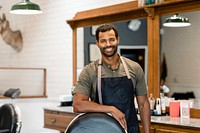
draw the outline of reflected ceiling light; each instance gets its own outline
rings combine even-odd
[[[39,5],[36,4],[31,2],[28,0],[21,0],[23,1],[13,5],[11,9],[10,13],[15,14],[29,15],[34,14],[41,14],[42,12],[39,6]]]
[[[128,29],[132,31],[136,31],[139,30],[139,29],[141,25],[141,21],[137,19],[133,20],[132,20],[128,22]]]
[[[190,23],[188,18],[183,17],[177,14],[176,14],[171,17],[167,18],[164,24],[163,25],[163,26],[168,27],[186,27],[191,25],[191,23]]]

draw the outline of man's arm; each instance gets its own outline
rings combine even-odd
[[[138,107],[140,112],[140,116],[143,128],[144,128],[144,132],[146,133],[150,133],[150,121],[151,117],[150,112],[150,108],[149,101],[146,95],[144,96],[137,96]]]
[[[125,114],[123,113],[115,107],[114,106],[110,106],[98,104],[94,102],[90,101],[89,102],[89,97],[83,94],[75,93],[74,96],[73,102],[73,106],[74,112],[80,112],[78,113],[85,112],[83,113],[88,112],[99,112],[110,113],[121,125],[124,129],[127,129],[126,119],[125,118]]]

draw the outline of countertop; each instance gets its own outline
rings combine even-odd
[[[44,107],[44,110],[48,110],[61,112],[74,113],[73,111],[73,107],[71,106],[62,106],[64,107],[58,106],[52,106],[48,107]]]
[[[191,127],[200,128],[200,119],[196,118],[184,118],[178,117],[162,116],[151,116],[151,122],[154,123],[166,124],[171,125],[186,126]],[[73,109],[72,106],[60,107],[61,106],[57,106],[53,107],[44,107],[44,110],[58,111],[60,112],[73,113]]]
[[[164,124],[175,125],[182,126],[186,126],[191,127],[200,128],[200,119],[196,118],[184,118],[178,117],[162,116],[151,116],[151,122],[155,123]]]

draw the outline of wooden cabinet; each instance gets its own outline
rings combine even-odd
[[[47,128],[58,130],[62,133],[62,131],[63,133],[73,118],[78,115],[78,114],[67,112],[52,111],[50,110],[44,110],[44,127]]]
[[[150,129],[150,133],[155,133],[155,128],[151,127]],[[140,131],[142,133],[144,133],[143,127],[140,125],[142,124],[139,125]]]
[[[176,125],[165,124],[159,123],[155,123],[151,122],[151,129],[150,133],[200,133],[200,129],[199,128],[191,127]],[[140,129],[141,133],[144,133],[144,131],[140,122]]]

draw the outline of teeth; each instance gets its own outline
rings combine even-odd
[[[112,49],[112,47],[108,47],[110,48],[106,48],[106,51],[111,51]]]

